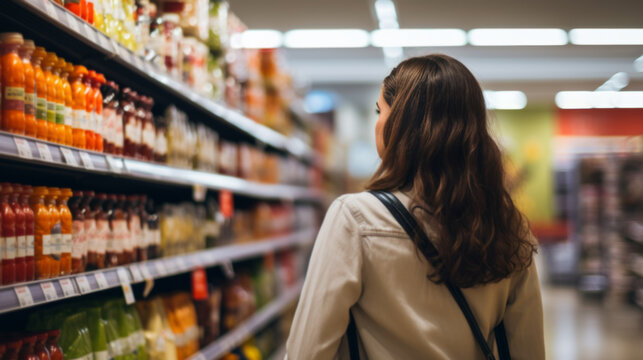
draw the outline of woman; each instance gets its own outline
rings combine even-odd
[[[523,217],[514,205],[504,185],[501,152],[489,133],[485,105],[481,88],[469,70],[457,60],[442,54],[405,59],[385,78],[377,104],[378,120],[375,130],[377,150],[382,161],[367,189],[392,191],[423,226],[439,253],[439,264],[434,267],[427,261],[426,248],[418,239],[411,240],[383,204],[369,192],[341,196],[331,205],[319,233],[312,255],[306,279],[287,344],[287,359],[294,360],[348,358],[346,332],[351,313],[355,320],[361,359],[484,359],[462,312],[443,283],[448,281],[461,288],[491,349],[495,348],[494,329],[503,319],[512,359],[544,359],[544,348],[541,299],[537,273],[532,258],[537,246]]]

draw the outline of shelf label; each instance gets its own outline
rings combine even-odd
[[[81,160],[84,165],[85,168],[91,170],[95,169],[93,162],[89,153],[83,151],[79,151],[80,156]]]
[[[79,33],[80,31],[79,27],[78,26],[77,20],[74,15],[70,12],[66,12],[66,20],[68,24],[75,32]]]
[[[53,158],[52,157],[51,152],[47,144],[36,142],[36,145],[39,153],[39,157],[44,161],[53,162]]]
[[[143,280],[143,275],[142,277],[141,271],[138,265],[134,264],[132,265],[130,265],[129,268],[132,278],[133,282],[139,282]]]
[[[48,15],[57,21],[59,20],[57,15],[55,5],[52,4],[50,0],[44,0],[44,3],[45,9]]]
[[[99,272],[95,274],[95,278],[99,289],[104,289],[109,287],[109,285],[103,273],[101,272]]]
[[[226,190],[221,190],[219,193],[219,202],[222,215],[226,218],[232,218],[234,213],[234,209],[233,196],[231,192]]]
[[[74,287],[72,282],[70,278],[66,278],[64,279],[60,279],[59,282],[65,296],[66,297],[77,295],[76,289]]]
[[[34,301],[32,295],[28,286],[22,286],[14,288],[20,305],[20,307],[24,307],[29,306],[34,304]]]
[[[117,269],[117,274],[119,278],[123,292],[125,300],[127,304],[131,304],[135,303],[135,299],[128,275],[126,269],[122,267]]]
[[[67,164],[73,166],[78,166],[78,164],[74,155],[71,149],[65,147],[61,147],[60,150]]]
[[[76,277],[76,282],[78,287],[81,294],[85,294],[91,291],[91,287],[86,276],[82,275],[80,275]]]
[[[40,284],[46,301],[53,301],[58,299],[58,296],[55,288],[52,282],[44,282]]]
[[[157,273],[161,276],[165,275],[167,274],[167,270],[165,266],[164,261],[160,260],[159,260],[155,262],[155,268]]]
[[[14,137],[14,140],[17,148],[18,154],[20,157],[28,159],[32,159],[33,157],[30,146],[27,140],[26,139]]]

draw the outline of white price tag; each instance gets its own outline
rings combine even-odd
[[[95,169],[93,162],[89,153],[83,151],[79,151],[80,157],[83,164],[85,168],[91,170]]]
[[[78,24],[78,19],[70,12],[66,12],[66,20],[71,29],[72,29],[76,32],[79,33],[80,31]]]
[[[23,307],[29,306],[34,304],[34,301],[31,293],[29,288],[26,286],[15,287],[14,289],[16,293],[20,306]]]
[[[47,302],[48,301],[53,301],[59,298],[58,297],[58,296],[55,288],[52,282],[44,282],[40,284],[44,295]]]
[[[132,265],[129,266],[129,267],[133,282],[139,282],[143,280],[143,275],[142,277],[141,271],[138,265],[134,264]]]
[[[48,15],[56,20],[58,20],[58,17],[56,11],[55,5],[49,0],[44,0],[44,4],[46,11]]]
[[[78,164],[72,150],[65,147],[61,147],[60,150],[64,158],[66,163],[73,166],[78,166]]]
[[[167,269],[166,271],[165,265],[163,261],[159,260],[160,261],[155,261],[155,268],[157,273],[161,276],[166,275],[167,273]]]
[[[127,283],[131,283],[130,282],[129,276],[126,269],[121,267],[117,269],[117,273],[119,280],[121,284]]]
[[[92,42],[97,43],[96,34],[94,29],[88,23],[84,23],[84,29],[89,40],[94,41]]]
[[[65,296],[66,297],[68,297],[73,296],[77,294],[76,290],[73,285],[71,279],[67,278],[63,279],[60,279],[59,282]]]
[[[50,162],[53,162],[53,160],[50,149],[49,149],[48,145],[43,143],[38,142],[36,143],[39,154],[39,156],[42,160]]]
[[[95,278],[99,289],[104,289],[109,287],[109,285],[103,273],[101,272],[99,272],[95,274]]]
[[[76,277],[76,282],[80,291],[82,295],[91,291],[91,287],[86,276],[82,275]]]
[[[28,159],[32,159],[33,157],[30,146],[27,140],[22,138],[19,138],[15,137],[14,140],[17,148],[18,154],[20,157]]]
[[[117,268],[117,273],[122,287],[125,299],[127,304],[133,304],[135,301],[134,295],[130,283],[129,276],[124,268]]]

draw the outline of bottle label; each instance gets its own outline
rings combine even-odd
[[[117,112],[116,115],[114,124],[114,128],[113,137],[115,146],[122,149],[124,145],[123,119],[122,115]]]
[[[99,114],[94,112],[93,115],[94,126],[94,130],[97,134],[101,134],[102,136],[102,130],[103,118],[102,114]]]
[[[107,251],[116,252],[122,252],[126,247],[129,233],[126,222],[123,218],[122,220],[113,220],[112,229],[113,230],[112,235],[111,241],[108,245]]]
[[[37,97],[36,100],[37,101],[36,106],[36,118],[39,120],[47,120],[47,108],[48,104],[46,98],[41,97]]]
[[[115,131],[115,118],[116,114],[114,109],[104,108],[102,116],[103,116],[103,120],[101,128],[102,128],[102,135],[105,140],[109,143],[114,143],[114,136],[113,132]]]
[[[130,117],[125,126],[125,138],[136,144],[140,142],[140,137],[137,137],[137,128],[135,119],[132,117]]]
[[[19,111],[24,112],[24,87],[14,87],[6,86],[5,89],[2,100],[3,110],[15,110]]]
[[[53,123],[57,122],[56,121],[56,103],[52,101],[47,101],[47,121]]]
[[[161,244],[161,234],[160,229],[155,229],[157,230],[153,230],[154,234],[154,245],[160,246]]]
[[[165,132],[161,131],[157,131],[155,143],[155,152],[160,155],[163,156],[167,154],[167,140],[165,134]]]
[[[92,111],[91,111],[87,113],[87,130],[94,132],[95,132],[95,113]]]
[[[52,228],[51,233],[52,238],[51,239],[51,254],[54,259],[59,260],[62,250],[62,242],[61,223],[57,222]]]
[[[137,215],[132,215],[129,220],[129,226],[130,244],[129,248],[134,248],[143,246],[141,238],[141,226],[140,217]]]
[[[73,125],[73,111],[71,107],[67,106],[65,106],[64,115],[64,125],[72,127]]]
[[[142,232],[141,238],[142,242],[140,246],[144,248],[145,248],[151,245],[153,241],[152,236],[153,235],[146,223],[144,223],[144,226]]]
[[[155,132],[153,124],[152,124],[148,122],[144,126],[142,139],[144,144],[150,148],[150,149],[154,149],[155,137]]]
[[[84,254],[83,249],[85,247],[86,243],[84,224],[84,220],[73,220],[72,225],[72,257],[77,259],[82,258],[83,254]]]
[[[6,247],[6,242],[5,237],[0,237],[0,262],[4,256],[5,251]]]
[[[17,258],[21,258],[26,256],[27,246],[26,240],[26,236],[22,235],[24,236],[17,236],[17,250],[16,252]]]
[[[49,234],[45,234],[47,235],[43,235],[42,239],[43,247],[42,245],[43,251],[43,255],[48,255],[52,254],[53,251],[52,246],[52,236]]]
[[[36,115],[36,111],[35,94],[33,93],[25,93],[24,107],[24,111],[26,115]]]
[[[26,238],[26,256],[34,256],[34,235],[27,235]]]
[[[111,237],[111,231],[109,227],[109,222],[106,220],[97,220],[96,225],[97,233],[96,238],[95,251],[99,254],[105,254],[107,247]]]
[[[14,235],[13,237],[5,237],[5,250],[3,259],[11,260],[16,258],[17,246],[17,239]]]
[[[56,124],[59,124],[64,125],[65,123],[65,108],[64,104],[56,103]]]
[[[84,231],[87,243],[88,248],[91,249],[95,249],[97,241],[97,221],[96,221],[92,218],[88,219],[84,219]]]
[[[66,254],[71,253],[72,249],[72,243],[73,239],[72,234],[62,234],[60,235],[61,239],[61,253],[65,253]]]

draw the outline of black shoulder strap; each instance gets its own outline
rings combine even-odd
[[[416,235],[421,237],[424,243],[428,246],[430,251],[437,254],[437,250],[428,237],[402,203],[394,195],[389,192],[379,191],[369,191],[386,206],[393,216],[407,233],[412,240]],[[495,360],[495,357],[480,329],[475,317],[468,304],[460,288],[455,286],[449,282],[445,282],[447,287],[460,308],[465,317],[474,336],[487,360]],[[495,329],[495,333],[499,351],[500,359],[510,359],[508,345],[502,321],[499,326]]]

